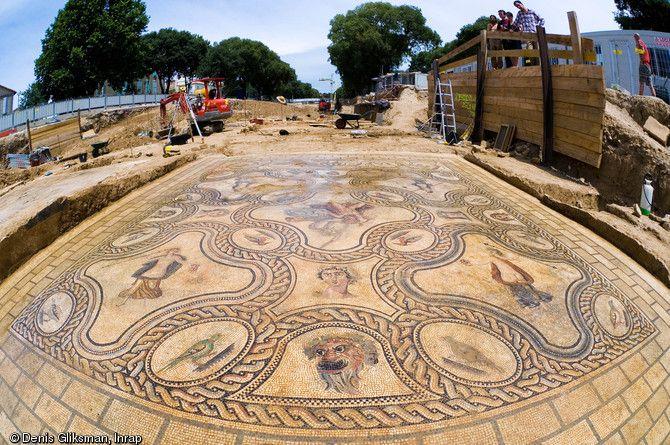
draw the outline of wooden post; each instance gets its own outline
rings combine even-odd
[[[543,102],[543,140],[540,154],[541,162],[546,165],[552,161],[553,155],[553,129],[554,125],[553,104],[553,89],[548,44],[545,29],[538,26],[537,31],[538,42],[540,57],[540,63],[542,78]]]
[[[31,131],[30,122],[28,118],[26,121],[27,137],[28,135],[29,149],[32,154],[33,149]]]
[[[77,110],[77,114],[79,133],[80,139],[82,139],[83,138],[81,120],[81,110]]]
[[[572,11],[567,13],[570,28],[572,45],[573,57],[573,64],[584,64],[584,60],[582,44],[582,39],[580,31],[576,12]]]
[[[481,142],[484,138],[484,130],[483,117],[484,113],[483,109],[484,87],[486,76],[488,57],[487,31],[485,29],[481,31],[481,36],[480,49],[477,56],[477,78],[476,99],[476,103],[473,130],[473,142]]]

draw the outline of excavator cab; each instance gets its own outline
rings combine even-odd
[[[204,83],[205,97],[210,100],[222,99],[222,94],[223,78],[204,78],[195,80]]]
[[[188,114],[190,109],[193,113],[195,120],[203,133],[219,132],[223,131],[224,125],[224,120],[228,118],[233,114],[231,106],[229,102],[223,95],[223,78],[204,78],[192,80],[192,91],[195,93],[187,96],[185,92],[174,93],[161,101],[161,117],[164,125],[167,125],[167,112],[166,107],[169,103],[177,102],[183,114]],[[198,128],[193,128],[193,133],[197,132]]]
[[[223,96],[223,78],[203,78],[201,79],[196,79],[192,82],[204,85],[204,99],[201,104],[194,109],[198,123],[213,128],[215,132],[223,131],[223,121],[232,115],[232,109],[228,100]]]

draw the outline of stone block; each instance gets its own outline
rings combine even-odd
[[[668,142],[670,139],[670,129],[656,120],[656,119],[650,116],[645,123],[644,129],[648,134],[661,143],[665,146],[668,146]]]

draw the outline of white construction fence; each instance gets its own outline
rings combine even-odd
[[[20,110],[16,110],[12,113],[0,116],[0,131],[24,126],[28,120],[31,122],[53,120],[62,116],[71,115],[81,111],[87,111],[114,108],[124,108],[139,105],[159,103],[166,95],[158,94],[135,94],[131,95],[125,95],[83,98],[49,103],[26,109]]]

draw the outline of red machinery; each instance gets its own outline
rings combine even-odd
[[[195,79],[193,83],[204,83],[204,90],[197,90],[194,95],[188,95],[184,92],[177,92],[160,101],[160,109],[162,124],[168,126],[166,106],[173,102],[178,102],[179,107],[183,113],[190,114],[189,108],[192,112],[198,125],[202,130],[206,127],[211,127],[211,132],[218,132],[223,131],[224,125],[224,120],[228,118],[232,115],[232,109],[227,99],[223,97],[222,89],[223,85],[223,78],[205,78],[201,79]]]

